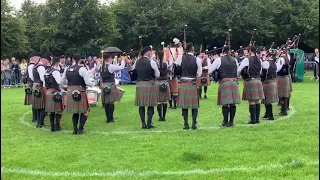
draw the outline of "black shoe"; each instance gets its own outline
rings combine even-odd
[[[159,121],[165,121],[165,119],[163,118],[159,118],[158,122]]]
[[[198,129],[196,125],[193,125],[192,128],[192,130],[194,130]]]
[[[60,125],[58,124],[56,124],[55,131],[61,131],[62,129]]]
[[[228,123],[227,127],[233,127],[235,125],[232,123]]]
[[[77,130],[74,130],[72,134],[76,135],[78,132]]]
[[[274,117],[270,117],[265,120],[274,120]]]
[[[147,126],[146,125],[142,125],[142,129],[147,129]]]
[[[51,132],[55,132],[55,128],[51,128]]]
[[[281,112],[280,111],[279,116],[287,116],[289,114]]]
[[[36,128],[39,128],[39,125],[37,123]]]
[[[262,118],[262,119],[266,119],[269,118],[267,114],[265,114]]]
[[[183,130],[189,130],[189,126],[184,126]]]
[[[85,134],[87,132],[83,130],[78,130],[77,134]]]
[[[229,125],[227,123],[223,123],[219,126],[222,127],[227,127]]]
[[[259,124],[260,122],[258,119],[255,123],[255,124]]]
[[[151,125],[147,125],[146,129],[147,127],[147,129],[156,128],[155,126]]]
[[[249,124],[254,124],[256,123],[250,120],[246,123]]]
[[[208,99],[207,94],[206,96],[205,94],[204,99]]]

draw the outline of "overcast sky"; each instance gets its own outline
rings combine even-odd
[[[16,10],[20,10],[21,4],[22,4],[24,0],[9,0],[9,2]],[[44,3],[47,1],[45,0],[33,0],[35,2],[40,3]],[[105,2],[115,1],[113,0],[98,0],[102,3],[107,3]]]

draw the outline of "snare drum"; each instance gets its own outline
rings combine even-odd
[[[96,91],[88,90],[87,91],[87,97],[89,105],[97,105],[98,101],[98,93]]]
[[[117,87],[117,88],[119,92],[120,98],[120,102],[125,92],[125,90],[118,86]]]

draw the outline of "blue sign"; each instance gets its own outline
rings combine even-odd
[[[129,84],[133,84],[137,83],[135,81],[131,81],[129,74],[129,70],[128,68],[124,68],[124,69],[116,73],[115,74],[115,79],[119,80],[121,83]]]

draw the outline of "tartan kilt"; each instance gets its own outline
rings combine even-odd
[[[166,80],[158,80],[154,83],[156,84],[157,98],[157,102],[166,102],[171,99],[171,95],[168,81]],[[159,87],[160,89],[160,85],[163,83],[165,83],[167,87],[167,91],[165,92],[160,92]]]
[[[136,85],[136,89],[135,104],[136,106],[143,107],[147,106],[149,107],[153,106],[157,106],[157,99],[156,86],[154,81],[138,81]]]
[[[267,81],[263,83],[263,89],[265,97],[264,101],[263,99],[262,102],[264,104],[268,104],[277,103],[279,100],[278,93],[278,89],[277,84],[275,80],[267,80]]]
[[[287,98],[291,96],[291,94],[290,81],[289,76],[278,76],[277,78],[278,94],[278,95],[281,99],[281,97],[285,97]]]
[[[210,80],[209,73],[202,73],[201,77],[199,77],[196,79],[196,83],[198,87],[205,86],[209,86],[210,84]],[[207,81],[205,82],[207,83],[202,84],[201,82],[201,78],[204,77],[205,77]]]
[[[292,79],[290,75],[289,76],[290,88],[290,92],[292,92],[293,91],[292,86]]]
[[[35,88],[39,88],[41,92],[41,97],[35,97],[33,93],[32,100],[32,107],[35,109],[45,109],[46,101],[46,90],[42,85],[38,84],[35,84],[34,82],[33,87],[33,91]]]
[[[227,79],[227,78],[219,82],[218,94],[217,101],[217,105],[237,104],[240,104],[241,100],[240,99],[240,94],[237,79],[234,80],[230,78],[231,79]]]
[[[175,78],[171,80],[168,80],[169,85],[170,89],[170,92],[173,93],[178,93],[178,80],[179,79]]]
[[[265,99],[262,85],[261,80],[255,79],[247,81],[244,82],[244,87],[242,100],[255,101],[256,101],[260,100]]]
[[[118,90],[116,85],[113,84],[115,83],[103,83],[101,88],[102,92],[102,102],[105,104],[112,103],[118,101],[120,101],[120,95],[119,90]],[[110,94],[108,94],[104,93],[103,88],[107,86],[110,86],[111,87],[111,91]]]
[[[25,93],[25,98],[24,105],[32,105],[33,99],[32,101],[33,94],[29,94]],[[29,88],[30,86],[32,90],[33,87],[33,84],[32,83],[28,83],[27,85]]]
[[[179,84],[179,88],[177,102],[177,107],[183,109],[194,109],[199,108],[199,99],[198,92],[197,88],[196,83],[190,82],[182,82]]]
[[[57,92],[58,90],[53,88],[52,89],[48,89],[46,92],[46,104],[45,109],[47,113],[56,112],[62,112],[63,110],[63,105],[62,101],[60,102],[55,102],[53,99],[53,93]]]
[[[67,88],[67,92],[66,99],[67,97],[66,104],[65,112],[68,113],[72,114],[77,113],[82,113],[86,114],[90,110],[88,101],[86,91],[85,93],[86,89],[84,87],[78,86],[70,86]],[[79,101],[75,101],[72,97],[72,91],[75,90],[84,91],[82,92],[81,93],[81,100]]]

